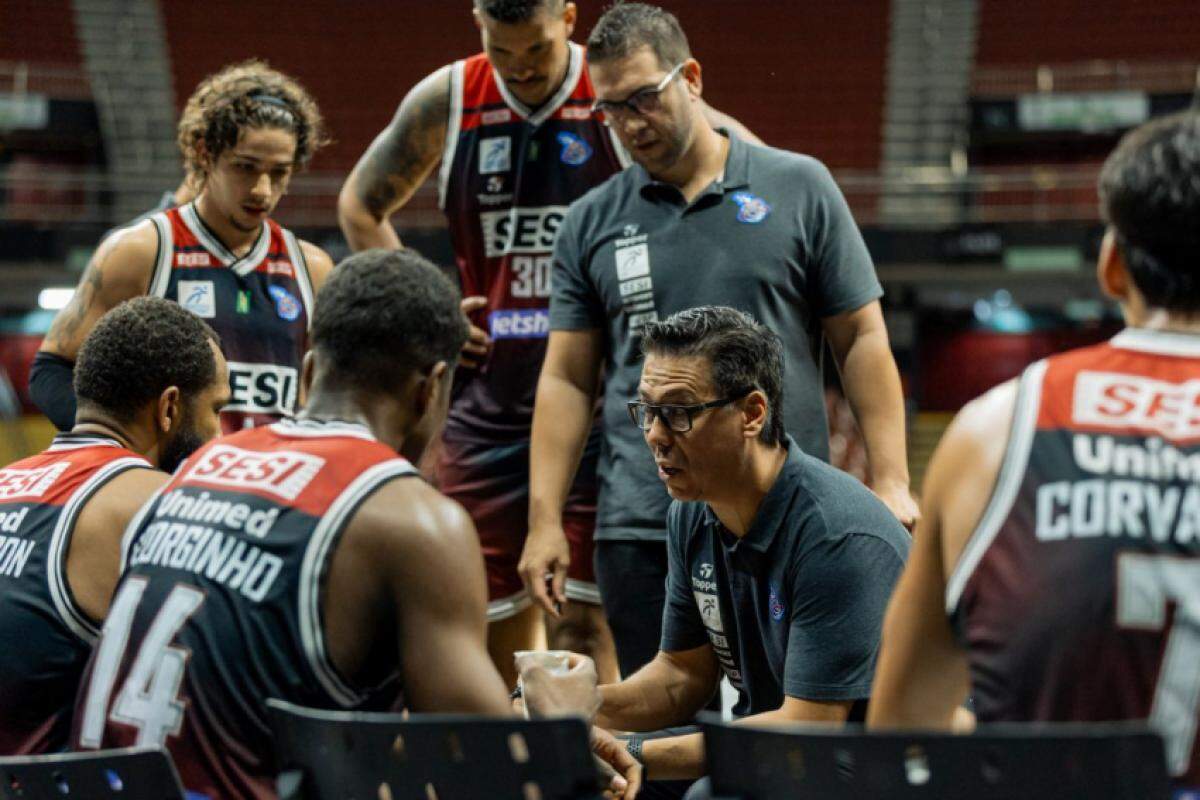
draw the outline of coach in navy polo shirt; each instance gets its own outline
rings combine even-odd
[[[673,501],[667,516],[669,571],[661,650],[651,663],[621,683],[600,687],[599,725],[624,731],[652,731],[689,721],[715,692],[722,671],[740,694],[733,714],[753,723],[862,720],[871,686],[884,611],[909,550],[911,538],[888,508],[856,479],[801,451],[781,423],[783,356],[779,337],[742,312],[730,308],[704,307],[680,312],[643,328],[644,365],[636,402],[629,403],[630,417],[642,432]],[[632,741],[631,751],[645,762],[647,780],[695,779],[704,772],[701,734]]]

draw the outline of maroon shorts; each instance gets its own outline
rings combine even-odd
[[[478,532],[485,561],[488,585],[488,621],[503,620],[520,612],[531,604],[517,569],[528,531],[529,473],[529,442],[483,443],[444,439],[437,465],[438,486],[444,494],[462,504],[471,516]],[[593,539],[596,505],[596,466],[599,448],[598,436],[593,435],[590,439],[563,512],[563,523],[570,550],[566,595],[572,600],[600,604],[593,568]]]

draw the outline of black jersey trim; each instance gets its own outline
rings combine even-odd
[[[979,522],[966,543],[947,581],[945,600],[947,614],[953,617],[969,580],[994,541],[1010,514],[1025,476],[1041,406],[1042,386],[1048,362],[1041,360],[1028,367],[1021,377],[1009,432],[1007,445],[992,494]]]

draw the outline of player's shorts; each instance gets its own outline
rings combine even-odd
[[[486,567],[488,587],[488,621],[492,622],[512,617],[532,604],[517,569],[528,531],[529,475],[529,442],[483,443],[447,438],[443,440],[437,467],[438,486],[444,494],[462,504],[471,516],[478,531]],[[600,605],[600,598],[593,569],[593,536],[595,525],[597,483],[596,470],[600,447],[600,433],[593,429],[563,511],[563,525],[569,546],[570,558],[565,593],[570,600]]]

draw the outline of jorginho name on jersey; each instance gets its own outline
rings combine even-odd
[[[1148,719],[1164,736],[1170,772],[1185,784],[1200,787],[1200,748],[1196,739],[1200,713],[1200,593],[1200,337],[1129,328],[1105,344],[1055,356],[1031,366],[1022,378],[1008,447],[991,500],[947,584],[947,609],[970,653],[974,702],[980,722]]]
[[[221,413],[225,433],[292,415],[298,396],[300,367],[308,345],[308,333],[313,305],[313,289],[301,248],[294,235],[271,220],[264,221],[257,241],[241,259],[229,251],[201,220],[193,203],[152,216],[159,235],[159,257],[150,285],[150,294],[171,299],[206,320],[220,336],[229,367],[231,400]]]
[[[99,628],[75,603],[67,581],[66,559],[77,519],[85,504],[110,480],[128,469],[150,468],[148,461],[109,438],[93,434],[60,434],[45,452],[0,469],[0,756],[61,751],[68,742],[75,693]]]
[[[503,441],[528,437],[534,393],[546,345],[552,252],[558,228],[572,202],[623,168],[629,162],[613,135],[590,111],[595,95],[587,74],[583,48],[571,43],[568,69],[561,88],[535,112],[513,97],[482,53],[454,64],[451,69],[451,109],[439,180],[439,201],[448,218],[464,295],[486,295],[489,304],[476,320],[495,340],[488,360],[479,370],[459,370],[459,389],[450,414],[446,435],[476,441]]]

